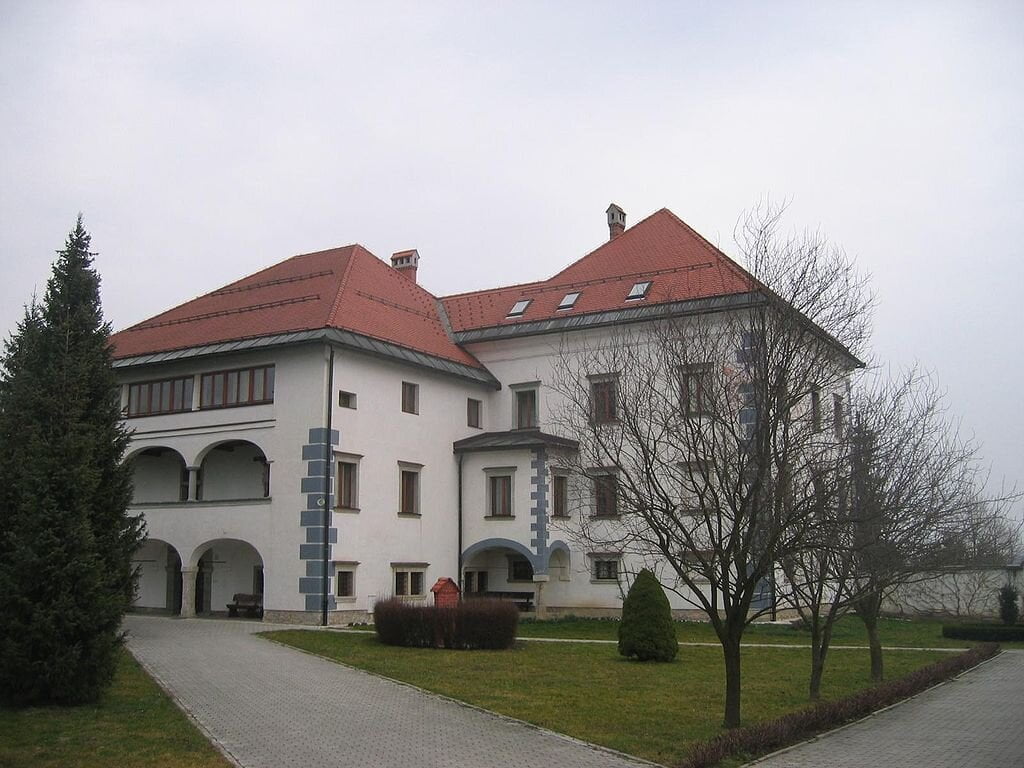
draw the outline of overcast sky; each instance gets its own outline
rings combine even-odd
[[[791,200],[788,224],[819,229],[870,271],[879,300],[873,345],[878,358],[898,366],[918,361],[936,373],[966,430],[978,436],[997,477],[1024,485],[1024,430],[1021,291],[1024,281],[1024,4],[1018,2],[908,3],[407,3],[57,3],[0,1],[0,332],[12,330],[34,290],[42,292],[52,259],[80,210],[93,237],[107,318],[118,329],[295,254],[359,241],[382,259],[401,249],[419,249],[421,284],[443,294],[547,277],[608,238],[604,210],[614,200],[626,210],[630,224],[666,206],[730,254],[736,217],[766,195]]]

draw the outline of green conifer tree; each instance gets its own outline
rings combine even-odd
[[[669,603],[659,582],[651,571],[643,569],[636,576],[623,603],[622,618],[619,628],[618,650],[621,655],[628,657],[634,656],[641,661],[672,661],[678,653],[678,643]]]
[[[95,700],[110,681],[123,638],[119,623],[133,596],[134,578],[131,556],[143,538],[142,521],[126,514],[132,495],[131,470],[123,460],[129,436],[121,421],[119,391],[113,375],[109,345],[110,327],[103,321],[99,295],[99,277],[92,267],[89,236],[79,219],[54,265],[41,306],[34,301],[4,349],[0,382],[0,547],[0,700],[13,704],[44,702],[71,704]]]

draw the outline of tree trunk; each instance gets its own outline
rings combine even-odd
[[[723,725],[727,728],[734,728],[740,726],[741,712],[741,663],[739,639],[730,638],[723,643],[723,648],[726,676],[726,691],[724,720]]]
[[[825,650],[822,646],[821,638],[821,634],[817,626],[817,621],[812,625],[811,650],[812,661],[809,688],[809,697],[811,701],[818,701],[820,698],[820,690],[823,673],[825,658]]]
[[[880,606],[880,597],[872,596],[858,602],[857,613],[863,621],[867,632],[870,651],[871,675],[873,683],[881,683],[884,675],[882,648],[878,633],[878,610]]]
[[[872,682],[877,683],[882,682],[884,674],[883,664],[882,647],[878,634],[877,621],[877,616],[872,616],[870,622],[865,621],[868,634],[871,662],[871,670]]]

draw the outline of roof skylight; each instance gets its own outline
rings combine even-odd
[[[648,293],[652,283],[651,281],[643,281],[634,284],[626,298],[626,300],[639,300],[645,298]]]
[[[580,295],[580,292],[572,292],[566,294],[561,301],[557,308],[559,310],[565,310],[570,309],[573,307]]]
[[[513,305],[507,316],[508,317],[517,317],[522,316],[532,300],[527,299],[518,301]]]

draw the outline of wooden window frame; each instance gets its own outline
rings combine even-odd
[[[128,418],[133,418],[174,413],[188,412],[192,410],[194,399],[194,375],[132,383],[128,385],[128,401],[125,413]],[[165,390],[167,394],[168,406],[163,408],[163,397]],[[144,399],[146,408],[141,407]],[[180,391],[175,391],[180,384]]]
[[[486,480],[486,518],[514,519],[514,483],[515,467],[485,468]]]
[[[614,472],[592,473],[591,478],[594,484],[594,512],[592,516],[596,518],[618,518],[620,515],[618,501],[618,477]]]
[[[402,385],[401,408],[402,412],[415,415],[419,415],[419,384],[412,382],[402,381]]]
[[[398,515],[408,517],[421,517],[421,475],[422,465],[405,462],[399,462],[399,496]],[[412,483],[412,489],[408,484]]]
[[[570,518],[568,505],[569,499],[569,478],[568,474],[564,472],[552,472],[552,517],[561,519]]]
[[[536,429],[539,425],[539,388],[535,386],[524,386],[513,391],[515,410],[515,429]],[[529,408],[524,408],[523,399],[529,400]]]
[[[360,457],[352,455],[336,455],[335,459],[336,471],[336,489],[335,508],[340,510],[353,511],[359,511],[359,461]],[[346,484],[345,473],[351,474]]]
[[[618,390],[618,377],[612,374],[590,377],[590,384],[591,422],[595,424],[610,423],[618,420],[617,410]]]
[[[206,410],[267,404],[274,403],[276,383],[275,364],[264,365],[214,371],[201,374],[200,383],[200,410]],[[246,374],[244,400],[242,396],[242,374]],[[258,378],[260,382],[259,390],[262,397],[256,398]]]
[[[482,401],[474,398],[467,398],[467,427],[482,429]]]
[[[698,417],[709,413],[707,392],[710,376],[713,369],[711,363],[700,363],[683,366],[679,369],[679,399],[681,412],[688,417]]]

